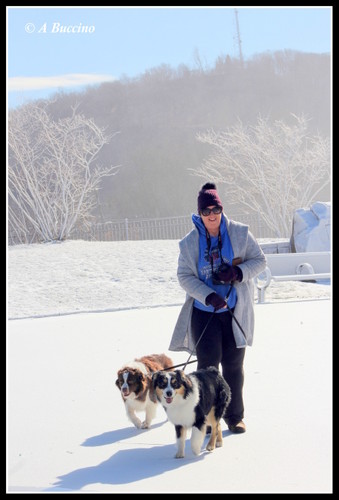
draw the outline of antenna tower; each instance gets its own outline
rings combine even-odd
[[[239,58],[241,65],[242,67],[243,65],[243,58],[241,44],[240,31],[239,27],[238,14],[238,10],[236,9],[234,9],[236,24],[236,42],[238,46],[239,52]]]

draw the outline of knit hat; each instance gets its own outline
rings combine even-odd
[[[198,210],[198,214],[202,210],[210,206],[219,206],[223,208],[222,203],[217,192],[216,186],[213,182],[204,184],[199,192],[197,202]]]

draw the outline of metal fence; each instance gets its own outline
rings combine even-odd
[[[138,240],[180,239],[184,237],[192,228],[192,220],[191,216],[179,216],[175,217],[146,219],[124,219],[93,225],[87,230],[73,230],[69,239],[79,239],[95,241],[115,241]],[[260,216],[244,214],[233,217],[233,219],[246,224],[250,226],[250,229],[256,238],[265,238],[274,237],[273,231],[268,228]]]
[[[92,224],[89,228],[83,229],[74,229],[71,233],[68,238],[72,240],[103,241],[149,240],[170,239],[181,239],[192,229],[193,225],[191,215],[173,217],[146,219],[124,219],[101,223]],[[274,232],[268,228],[259,215],[254,215],[245,214],[234,216],[231,218],[248,225],[253,235],[257,238],[275,238]],[[8,239],[8,244],[13,245],[23,243],[35,243],[40,241],[37,235],[26,235],[23,242],[15,233],[9,230]]]

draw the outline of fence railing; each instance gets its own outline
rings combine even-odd
[[[92,225],[88,230],[73,230],[69,239],[81,239],[97,241],[115,241],[138,240],[161,239],[179,239],[189,231],[192,227],[192,223],[189,217],[182,216],[180,217],[160,218],[152,219],[125,219]]]
[[[191,216],[179,216],[175,217],[146,219],[127,219],[119,220],[93,225],[87,230],[75,230],[70,234],[70,239],[80,239],[98,241],[115,241],[138,240],[178,239],[183,238],[192,228],[192,220]],[[256,238],[274,237],[273,231],[268,228],[259,216],[246,214],[232,217],[235,220],[249,225],[251,231]]]
[[[115,241],[138,240],[180,239],[181,239],[193,228],[191,215],[161,218],[124,219],[101,223],[92,224],[89,228],[83,229],[74,229],[71,233],[68,239],[95,241]],[[240,215],[232,216],[233,219],[249,225],[251,231],[256,238],[266,238],[275,237],[273,231],[269,229],[259,215],[253,215],[244,214]],[[33,235],[26,235],[25,241],[19,241],[18,237],[9,230],[8,241],[9,245],[13,245],[23,243],[32,243],[39,242],[38,237]]]

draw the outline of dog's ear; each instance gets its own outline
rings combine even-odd
[[[118,388],[119,389],[120,389],[119,378],[117,378],[115,382],[115,384]]]
[[[175,370],[176,379],[177,379],[179,384],[182,385],[185,383],[186,377],[184,371],[182,370],[176,369],[178,370]]]
[[[178,369],[178,376],[182,385],[185,389],[185,396],[186,398],[187,392],[191,390],[193,386],[191,379],[187,376],[185,375],[184,371],[180,370],[180,372]]]

